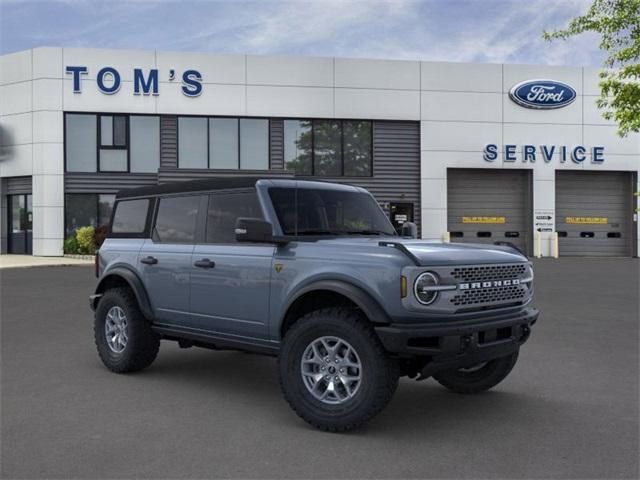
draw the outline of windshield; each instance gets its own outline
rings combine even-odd
[[[375,200],[368,194],[363,192],[320,189],[270,188],[269,193],[284,235],[396,235],[395,230]]]

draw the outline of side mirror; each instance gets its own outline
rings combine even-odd
[[[273,236],[272,225],[270,222],[260,219],[239,217],[236,222],[235,233],[237,242],[268,243],[273,242]]]
[[[404,222],[401,228],[401,236],[405,237],[409,237],[414,239],[418,237],[417,230],[417,226],[415,223],[411,222]]]

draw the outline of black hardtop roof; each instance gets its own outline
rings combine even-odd
[[[354,187],[353,185],[341,184],[337,184],[320,180],[307,181],[290,178],[269,178],[249,176],[242,176],[240,177],[220,177],[198,180],[180,181],[151,186],[120,190],[116,195],[116,199],[153,196],[194,192],[203,192],[217,190],[248,188],[254,187],[258,181],[263,180],[275,185],[288,186],[292,186],[295,184],[302,183],[320,187],[322,183],[344,188]]]

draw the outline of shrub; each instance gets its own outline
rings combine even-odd
[[[78,246],[78,252],[81,254],[86,254],[91,255],[95,254],[96,248],[94,240],[94,236],[95,230],[93,226],[84,226],[86,227],[81,227],[76,230],[76,238]]]
[[[78,245],[75,236],[70,236],[65,239],[64,244],[64,253],[67,254],[77,254],[78,252]]]
[[[93,237],[95,246],[96,249],[100,248],[106,237],[108,229],[106,225],[102,225],[95,229],[95,232]]]

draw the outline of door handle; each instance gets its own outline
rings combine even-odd
[[[200,268],[214,268],[216,263],[206,258],[194,262],[194,266]]]
[[[148,265],[153,265],[158,263],[158,261],[155,257],[151,256],[148,256],[140,260],[141,263]]]

